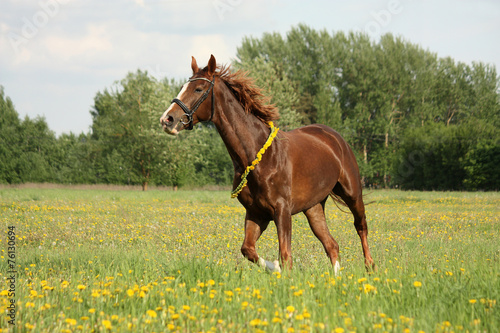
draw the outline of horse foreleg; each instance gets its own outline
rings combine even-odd
[[[256,251],[255,246],[257,241],[268,225],[270,221],[262,221],[253,218],[247,213],[245,220],[245,236],[241,250],[243,256],[253,263],[257,263],[262,266],[263,259],[259,257]],[[264,260],[264,267],[266,266],[266,262]]]
[[[280,257],[283,267],[292,268],[291,243],[292,224],[291,221],[291,214],[290,210],[286,207],[278,207],[275,211],[275,218],[274,220],[277,228],[279,247]]]

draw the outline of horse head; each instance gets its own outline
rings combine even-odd
[[[193,125],[201,121],[211,121],[214,113],[214,89],[216,66],[215,56],[211,55],[208,65],[204,69],[199,69],[195,58],[192,57],[191,67],[193,72],[192,76],[183,86],[177,97],[173,99],[171,104],[161,117],[160,122],[165,132],[169,134],[175,135],[184,129],[192,129]]]

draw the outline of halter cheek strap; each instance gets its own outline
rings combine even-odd
[[[187,130],[193,130],[193,116],[199,107],[206,99],[211,91],[212,92],[212,96],[211,117],[206,121],[211,121],[213,117],[214,113],[214,92],[213,88],[215,81],[215,77],[214,75],[212,80],[204,78],[193,78],[188,80],[188,82],[191,82],[199,80],[204,80],[210,83],[210,86],[196,102],[191,110],[180,100],[178,98],[174,98],[171,103],[176,103],[185,113],[180,120],[184,125],[188,125]]]

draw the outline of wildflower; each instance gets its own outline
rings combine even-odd
[[[65,322],[72,326],[76,325],[77,321],[75,319],[67,318],[66,317]]]
[[[470,299],[469,302],[470,304],[474,304],[478,301],[475,299]]]
[[[188,305],[183,305],[182,309],[183,307],[183,310],[187,311],[190,310],[190,306]]]
[[[87,311],[92,314],[96,312],[95,308],[92,308]]]
[[[83,290],[87,288],[86,287],[85,285],[80,285],[82,284],[78,285],[77,287],[79,290]]]
[[[287,306],[286,309],[288,312],[292,313],[296,310],[295,309],[294,307],[290,305],[291,306]]]
[[[377,288],[369,284],[364,284],[363,287],[364,293],[367,294],[371,292],[377,293],[375,292],[377,292]]]
[[[257,326],[261,324],[261,320],[259,319],[254,319],[250,321],[250,326]]]
[[[153,310],[147,310],[147,312],[146,312],[148,316],[152,318],[156,318],[157,317],[157,313]]]
[[[415,281],[413,284],[414,287],[418,288],[422,286],[422,283],[419,281]]]
[[[36,305],[32,302],[26,302],[25,306],[26,308],[33,307]]]
[[[110,321],[108,320],[104,320],[103,319],[102,324],[105,328],[106,329],[111,330],[112,326]]]
[[[344,333],[345,331],[343,328],[339,327],[338,327],[334,329],[334,332],[337,333]]]

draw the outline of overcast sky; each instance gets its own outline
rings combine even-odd
[[[110,87],[129,72],[144,69],[158,78],[187,78],[190,74],[190,55],[196,56],[200,66],[206,64],[212,53],[219,63],[227,63],[235,58],[236,50],[244,36],[261,37],[264,32],[279,32],[284,35],[293,26],[303,23],[317,30],[325,29],[329,32],[354,30],[367,32],[376,40],[384,33],[391,32],[436,53],[441,57],[450,56],[456,60],[468,63],[479,61],[495,65],[498,71],[500,67],[500,0],[332,0],[328,1],[306,0],[302,1],[254,0],[0,0],[0,83],[22,117],[44,116],[52,130],[58,134],[88,132],[91,125],[90,113],[96,93]]]

